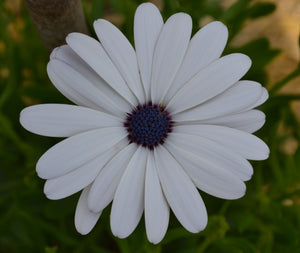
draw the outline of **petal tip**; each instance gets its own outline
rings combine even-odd
[[[114,236],[119,238],[122,239],[126,238],[128,235],[123,232],[119,230],[118,230],[117,226],[115,229],[114,225],[111,224],[111,231]]]
[[[100,19],[102,18],[95,20],[93,23],[94,28],[101,25],[105,24],[110,23],[110,22],[104,19]]]
[[[162,238],[150,238],[148,237],[149,242],[155,245],[161,242],[162,240]]]
[[[102,208],[99,208],[99,205],[97,206],[98,203],[96,203],[93,201],[91,200],[93,200],[93,196],[89,194],[89,195],[87,199],[87,205],[89,210],[94,213],[97,213],[102,211]],[[90,192],[91,194],[91,191]]]
[[[189,25],[192,26],[192,19],[190,15],[186,13],[182,12],[177,12],[179,13],[174,14],[171,16],[169,18],[166,22],[166,23],[171,22],[184,22],[182,21],[188,22]]]
[[[67,35],[65,41],[66,39],[67,44],[71,46],[70,43],[71,45],[73,41],[79,39],[77,38],[89,37],[89,36],[82,33],[76,32],[72,32]]]
[[[77,232],[82,235],[86,235],[90,233],[92,231],[90,230],[85,230],[87,231],[80,229],[82,228],[77,227],[79,228],[76,228]]]
[[[158,10],[157,6],[155,4],[148,2],[140,4],[136,10],[136,11],[140,10],[139,11],[143,9],[147,8],[151,9],[150,8],[154,9],[153,8],[157,10]]]
[[[43,162],[40,160],[44,157],[42,155],[38,161],[36,165],[36,170],[38,177],[42,178],[43,179],[48,179],[47,173],[45,173],[45,168],[44,170]]]
[[[225,24],[219,21],[214,21],[218,27],[221,33],[224,33],[224,38],[226,38],[226,42],[227,41],[229,33],[228,28]]]
[[[181,19],[185,19],[189,24],[191,27],[192,25],[192,19],[190,15],[186,13],[180,12],[176,14],[178,14],[178,15]]]
[[[228,28],[227,27],[223,22],[219,21],[215,20],[217,21],[213,21],[207,24],[206,26],[214,26],[219,28],[223,30],[228,32]]]
[[[50,200],[58,200],[63,198],[60,198],[54,195],[52,195],[49,193],[46,194],[44,191],[45,196]]]
[[[55,59],[57,54],[60,47],[57,47],[53,49],[50,55],[50,60],[53,59]]]
[[[245,65],[247,68],[248,69],[251,67],[252,63],[252,61],[250,57],[244,54],[240,54],[242,53],[238,54],[240,55],[240,58],[241,64],[245,64]]]
[[[262,160],[264,160],[268,159],[270,155],[270,151],[269,147],[265,144],[266,148],[264,155],[262,156]]]
[[[86,235],[90,233],[93,228],[93,225],[92,227],[90,226],[85,226],[85,224],[79,224],[79,222],[76,222],[76,219],[75,222],[75,227],[78,233],[82,235]]]
[[[43,191],[46,197],[51,200],[58,200],[63,198],[66,196],[60,196],[57,192],[56,193],[54,188],[53,190],[53,185],[51,188],[51,183],[50,185],[49,180],[47,180],[44,185],[44,187]]]
[[[76,34],[76,32],[71,32],[73,33],[69,33],[66,37],[66,39],[65,39],[67,43],[71,42],[69,41],[77,37]]]
[[[27,118],[26,120],[27,116],[28,108],[29,107],[25,108],[20,112],[19,119],[19,121],[22,127],[26,129],[27,131],[27,126],[26,128],[27,122]]]
[[[235,198],[233,199],[238,199],[243,197],[246,193],[246,191],[247,189],[245,184],[246,183],[242,182],[242,188],[240,192],[238,193],[237,194]]]
[[[241,70],[242,68],[244,73],[243,75],[247,73],[250,68],[252,64],[252,61],[250,57],[242,53],[234,53],[230,54],[223,57],[231,57],[236,61],[238,62],[241,67]]]

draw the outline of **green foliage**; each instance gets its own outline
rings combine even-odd
[[[250,8],[248,14],[250,18],[257,18],[263,16],[268,15],[275,11],[276,7],[276,5],[272,3],[259,3],[261,2],[255,4],[255,5]]]
[[[0,70],[10,72],[8,76],[0,74],[0,252],[10,253],[21,252],[39,253],[78,252],[97,252],[102,253],[117,252],[128,253],[133,252],[216,253],[259,253],[300,252],[300,147],[292,154],[284,152],[282,148],[290,138],[300,142],[300,130],[298,121],[289,104],[300,99],[300,94],[277,95],[277,91],[283,87],[287,82],[300,75],[300,65],[286,77],[272,87],[269,101],[260,108],[267,114],[267,123],[257,134],[269,145],[271,152],[270,158],[266,161],[253,163],[255,173],[252,180],[247,183],[247,194],[241,199],[233,201],[221,200],[201,193],[208,209],[209,221],[207,228],[199,234],[192,234],[183,229],[172,214],[169,229],[163,241],[157,245],[152,245],[147,241],[143,221],[129,238],[121,240],[112,236],[109,225],[109,217],[110,207],[105,209],[96,227],[89,235],[81,236],[75,231],[73,219],[78,195],[57,201],[47,200],[43,193],[43,180],[39,179],[35,171],[35,165],[40,155],[60,140],[34,135],[24,130],[19,124],[19,112],[30,103],[69,103],[51,84],[46,74],[47,54],[24,6],[19,10],[13,11],[0,1],[0,25],[1,29],[0,48],[4,43],[4,50],[0,50]],[[176,11],[184,11],[192,16],[196,32],[198,21],[208,15],[224,22],[229,27],[230,41],[236,36],[247,19],[254,19],[272,13],[275,9],[275,5],[267,2],[258,2],[254,4],[249,0],[239,0],[225,11],[217,0],[164,0],[163,15],[165,19]],[[133,41],[133,18],[135,9],[143,0],[92,0],[84,2],[88,23],[91,28],[94,19],[102,17],[108,10],[124,17],[124,22],[119,26],[129,39]],[[225,53],[240,52],[249,55],[253,62],[253,66],[245,78],[259,81],[264,85],[268,85],[268,78],[264,69],[281,51],[273,48],[265,37],[248,43],[238,48],[226,47]],[[16,24],[18,37],[7,28]]]

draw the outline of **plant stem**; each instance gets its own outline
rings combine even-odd
[[[82,7],[81,0],[24,0],[26,6],[33,21],[44,44],[48,51],[50,52],[56,47],[65,44],[65,38],[69,33],[74,32],[79,32],[89,34],[85,19],[84,13]]]

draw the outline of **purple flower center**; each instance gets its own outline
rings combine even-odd
[[[139,105],[130,113],[128,113],[128,117],[124,123],[124,127],[125,127],[128,133],[128,138],[130,142],[134,142],[150,149],[153,149],[154,147],[164,143],[167,137],[168,133],[172,131],[173,123],[169,114],[162,105],[152,105],[152,102],[147,103],[149,104]]]

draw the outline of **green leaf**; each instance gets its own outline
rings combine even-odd
[[[227,25],[229,30],[229,35],[228,42],[229,42],[237,35],[246,19],[247,19],[247,10],[248,6],[251,1],[252,0],[238,0],[240,1],[236,1],[225,13],[224,11],[223,15],[218,19]]]
[[[256,18],[268,15],[272,13],[276,10],[276,6],[275,4],[266,2],[267,3],[260,2],[255,4],[250,8],[249,7],[248,13],[249,17],[254,19],[255,18]]]
[[[57,252],[58,248],[59,247],[55,246],[53,247],[46,247],[45,249],[45,253],[57,253],[58,251]]]
[[[237,1],[232,5],[230,7],[223,15],[220,19],[225,23],[229,24],[233,24],[235,21],[239,21],[243,19],[243,17],[241,17],[241,14],[246,12],[247,7],[251,0],[241,0]]]
[[[214,244],[214,250],[211,252],[215,252],[234,253],[257,253],[257,250],[255,246],[246,239],[237,237],[228,237],[215,241]]]

